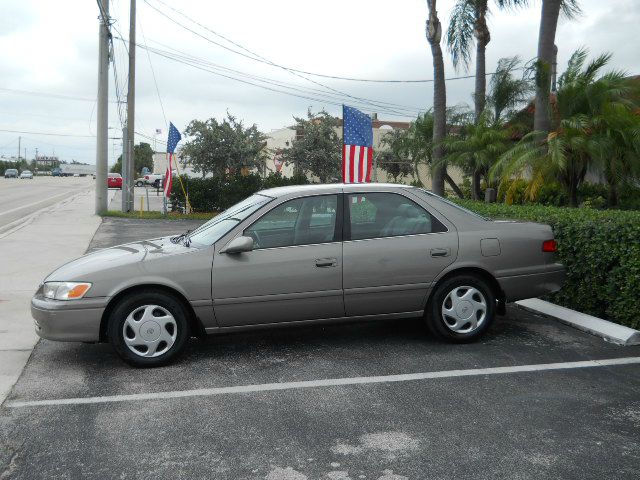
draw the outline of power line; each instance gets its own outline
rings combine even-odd
[[[331,104],[340,105],[344,104],[344,99],[338,95],[325,92],[318,89],[313,89],[297,86],[291,86],[293,84],[251,74],[219,65],[187,54],[175,54],[171,52],[143,45],[138,45],[138,47],[160,56],[213,74],[270,90],[290,95],[318,101],[326,101]],[[380,107],[376,109],[378,112],[398,115],[403,117],[410,116],[415,116],[419,114],[420,110],[402,106],[391,109],[388,107]],[[301,93],[302,95],[295,94],[288,91],[268,88],[262,85],[242,80],[235,75],[271,85]],[[355,101],[351,104],[363,105],[365,106],[360,108],[371,109],[370,105],[359,101]]]
[[[95,98],[82,97],[63,94],[50,93],[33,91],[25,90],[13,89],[0,87],[0,92],[5,92],[26,95],[34,96],[55,98],[65,100],[71,100],[91,102],[95,102]],[[111,99],[110,103],[118,103]]]
[[[328,90],[342,95],[353,100],[357,100],[376,108],[384,108],[380,104],[365,98],[354,96],[336,89],[304,76],[287,67],[275,63],[251,51],[245,47],[240,47],[252,55],[248,55],[226,46],[198,32],[179,22],[159,9],[149,3],[148,0],[144,0],[147,5],[175,24],[197,36],[207,41],[244,57],[282,69],[305,80],[320,86]],[[219,35],[208,28],[202,25],[178,11],[174,9],[172,10],[183,16],[202,28],[215,34]],[[396,111],[396,114],[402,116],[404,115]]]
[[[60,137],[86,138],[96,138],[96,135],[85,135],[69,134],[50,132],[42,132],[24,131],[4,129],[0,129],[0,132],[13,133],[33,135],[55,136]]]
[[[155,74],[149,51],[147,48],[146,37],[143,29],[142,22],[139,22],[144,44],[152,75],[156,91],[161,109],[165,125],[165,128],[168,128],[168,124],[163,104]]]
[[[274,63],[225,36],[213,30],[161,0],[155,0],[177,14],[211,33],[216,36],[245,51],[251,55],[244,54],[226,46],[210,40],[213,43],[231,52],[259,62],[278,67],[292,72],[324,78],[338,80],[357,82],[380,83],[402,83],[409,84],[434,83],[434,79],[374,79],[347,77],[307,71],[281,65]],[[475,75],[466,75],[446,78],[445,80],[458,80],[475,78]],[[173,20],[158,9],[150,4],[148,0],[144,0],[145,3],[165,17]],[[497,72],[489,72],[486,76],[494,75]],[[189,29],[174,21],[185,29]],[[200,35],[193,31],[196,35]]]

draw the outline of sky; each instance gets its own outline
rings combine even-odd
[[[137,0],[136,133],[136,141],[154,142],[155,129],[162,129],[155,147],[161,152],[170,121],[182,131],[192,119],[221,118],[229,112],[249,125],[255,123],[264,133],[293,124],[295,117],[305,116],[308,108],[341,115],[341,103],[357,106],[367,113],[377,112],[380,119],[410,120],[433,105],[432,83],[368,83],[333,79],[292,72],[281,67],[332,76],[372,79],[412,80],[433,78],[432,58],[425,34],[426,0],[327,0],[320,2],[293,0]],[[17,156],[19,136],[23,155],[33,159],[36,148],[41,155],[56,155],[62,159],[95,164],[95,149],[99,11],[97,1],[0,0],[0,156]],[[640,3],[636,0],[580,0],[583,15],[575,20],[561,19],[557,35],[560,72],[574,50],[585,45],[594,56],[604,52],[614,53],[609,67],[640,75],[637,29],[640,24]],[[533,1],[528,8],[501,13],[494,5],[488,22],[492,38],[487,50],[487,72],[493,71],[500,58],[517,55],[526,63],[536,55],[541,1]],[[126,95],[127,55],[123,39],[129,39],[129,0],[111,0],[110,8],[118,91]],[[109,162],[113,164],[120,153],[122,124],[118,111],[113,63],[110,70]],[[447,105],[471,104],[474,79],[447,80]],[[455,69],[445,48],[446,78],[474,74],[473,62],[468,71]],[[438,1],[439,17],[446,29],[454,0]],[[190,61],[199,68],[167,58],[167,54]],[[272,90],[283,90],[306,98],[288,95]]]

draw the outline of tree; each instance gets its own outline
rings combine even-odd
[[[555,55],[555,39],[558,21],[561,11],[568,18],[573,18],[581,13],[577,0],[543,0],[542,5],[538,44],[538,51],[536,65],[536,94],[534,120],[534,130],[540,132],[548,132],[551,126],[550,103],[551,70]]]
[[[474,99],[475,109],[475,120],[479,120],[485,108],[486,100],[486,48],[491,39],[490,32],[487,25],[487,17],[489,13],[489,0],[456,0],[452,13],[447,33],[447,44],[455,67],[463,66],[467,71],[471,58],[471,52],[474,42],[476,46],[476,66]],[[524,6],[528,4],[528,0],[495,0],[499,9]]]
[[[394,182],[397,182],[398,177],[404,177],[410,175],[415,178],[417,170],[417,161],[413,159],[410,153],[411,138],[410,137],[411,130],[395,129],[385,134],[381,140],[381,146],[388,147],[378,152],[378,159],[377,164],[386,171],[388,175],[392,177]]]
[[[499,157],[507,151],[510,146],[510,131],[498,122],[493,122],[488,111],[484,111],[476,123],[471,122],[463,126],[460,132],[455,135],[449,135],[445,141],[448,154],[445,158],[448,164],[457,166],[472,177],[472,195],[474,200],[481,200],[480,184],[482,176],[489,182],[488,173]]]
[[[183,158],[188,158],[195,171],[204,175],[211,173],[221,178],[230,173],[240,171],[243,167],[263,169],[266,158],[266,136],[260,132],[255,124],[247,128],[228,112],[226,117],[221,123],[214,117],[204,121],[194,120],[187,126],[184,133],[189,139],[183,146],[180,151]]]
[[[141,172],[144,167],[146,167],[153,171],[153,150],[148,143],[141,142],[137,145],[134,145],[134,172],[137,174]],[[111,169],[111,173],[122,173],[122,156],[121,154]],[[78,163],[74,161],[73,163]]]
[[[640,102],[630,82],[622,72],[611,72],[600,75],[612,56],[606,53],[586,64],[588,50],[581,49],[573,53],[566,70],[560,78],[556,101],[549,132],[534,131],[528,134],[514,147],[503,155],[493,169],[493,173],[500,175],[503,182],[509,181],[513,176],[519,177],[530,173],[531,180],[526,192],[530,199],[535,199],[537,192],[546,181],[556,179],[566,189],[571,207],[578,206],[577,190],[590,169],[597,169],[604,172],[613,187],[621,180],[619,174],[623,172],[634,175],[638,174],[637,155],[640,150],[640,117],[638,113]]]
[[[426,26],[426,35],[430,45],[433,59],[434,79],[433,124],[433,156],[432,191],[438,195],[444,196],[444,181],[446,173],[446,164],[442,163],[444,155],[442,141],[445,137],[446,133],[446,88],[444,76],[444,65],[442,51],[440,44],[442,33],[442,27],[439,19],[437,15],[437,4],[436,0],[427,0],[429,11],[429,15]]]
[[[339,122],[323,110],[315,114],[308,110],[306,119],[294,117],[296,122],[296,137],[288,148],[282,150],[282,158],[285,163],[294,165],[294,175],[298,176],[309,173],[319,178],[322,184],[336,178],[341,178],[342,156],[342,141],[335,130]]]
[[[513,72],[520,67],[520,61],[519,56],[500,58],[495,74],[492,77],[489,86],[488,104],[493,108],[493,121],[498,124],[502,121],[505,114],[509,116],[514,113],[514,110],[528,99],[529,94],[533,89],[531,83],[525,78],[515,78]]]

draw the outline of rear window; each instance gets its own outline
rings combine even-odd
[[[463,207],[445,198],[435,194],[432,192],[419,188],[417,190],[446,204],[457,209],[475,217],[486,221],[490,220],[490,219],[470,210]]]
[[[121,176],[120,174],[116,173],[110,173],[107,175],[111,178],[120,178]]]

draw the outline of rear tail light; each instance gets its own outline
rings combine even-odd
[[[557,251],[557,244],[556,240],[547,240],[543,242],[542,247],[542,251],[552,253]]]

